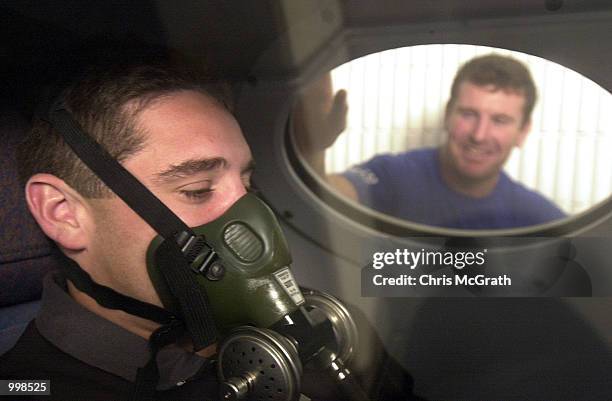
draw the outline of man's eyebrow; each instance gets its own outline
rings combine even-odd
[[[164,181],[181,178],[203,172],[212,171],[223,167],[227,165],[227,159],[220,157],[214,157],[216,158],[194,159],[186,160],[176,165],[172,165],[165,170],[155,174],[155,179],[159,181]]]

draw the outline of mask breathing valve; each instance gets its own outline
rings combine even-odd
[[[255,401],[262,400],[285,401],[298,401],[300,394],[303,364],[308,368],[322,372],[332,380],[350,400],[359,401],[368,399],[345,364],[353,355],[358,339],[356,326],[348,310],[334,297],[318,291],[302,288],[305,302],[301,311],[292,313],[269,329],[246,326],[239,327],[231,331],[221,344],[218,352],[217,371],[222,386],[220,395],[222,400],[236,400]],[[303,312],[307,316],[299,318]]]
[[[242,326],[232,331],[224,341],[219,351],[218,373],[222,380],[221,396],[223,400],[274,400],[278,401],[295,400],[299,398],[300,379],[302,375],[302,367],[297,351],[296,346],[285,337],[271,330],[258,328],[251,326]]]

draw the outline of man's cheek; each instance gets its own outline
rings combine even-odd
[[[450,136],[452,141],[459,146],[463,145],[468,139],[468,137],[469,137],[467,128],[459,126],[457,126],[451,131]]]

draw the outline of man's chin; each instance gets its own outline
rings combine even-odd
[[[498,174],[499,168],[495,158],[491,157],[460,157],[455,164],[459,174],[467,178],[472,178],[476,180],[486,180]]]
[[[460,177],[466,184],[477,185],[483,183],[489,182],[493,179],[496,179],[499,173],[497,169],[465,169],[465,168],[458,171]]]

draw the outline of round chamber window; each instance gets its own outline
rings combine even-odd
[[[292,139],[299,157],[330,190],[345,200],[398,221],[451,229],[476,230],[511,229],[544,225],[586,213],[609,198],[612,191],[612,159],[608,156],[612,145],[612,97],[610,93],[579,73],[541,58],[507,50],[472,45],[423,45],[383,51],[350,61],[312,82],[300,93],[292,118]]]

